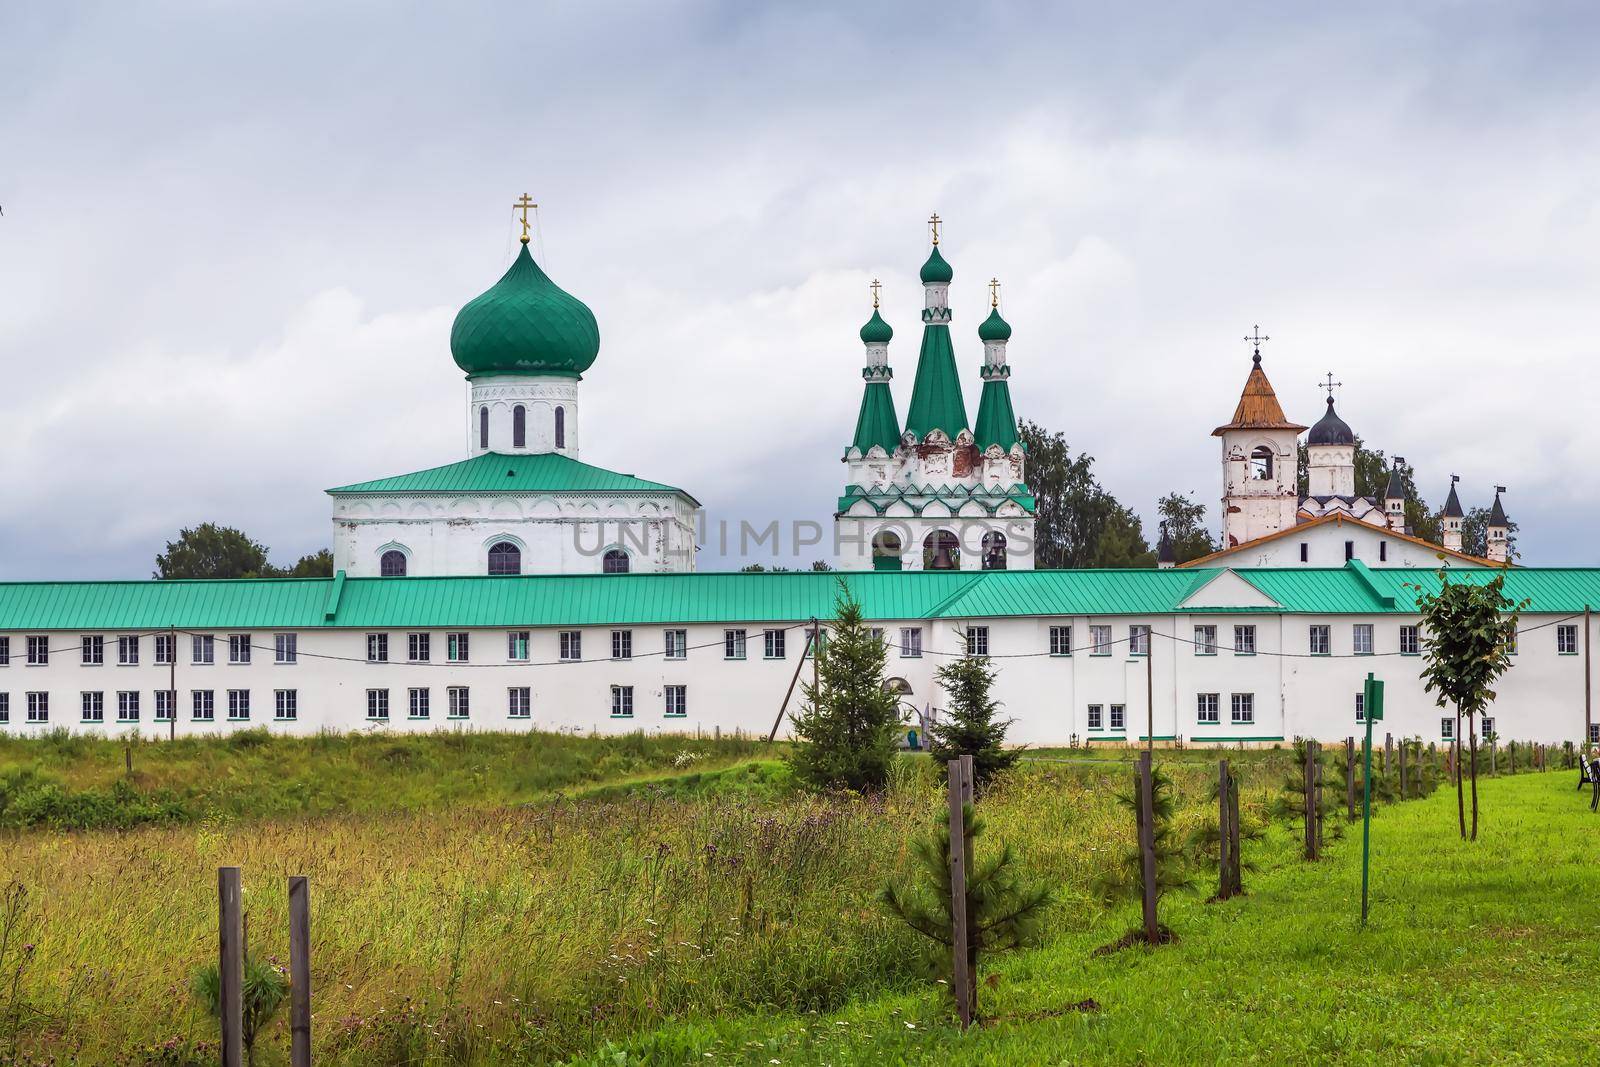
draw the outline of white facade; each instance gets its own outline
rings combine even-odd
[[[471,378],[466,415],[469,453],[494,452],[504,454],[555,452],[578,460],[580,452],[578,409],[579,379],[571,377],[512,375],[494,375]]]
[[[263,726],[275,732],[479,730],[555,730],[587,733],[733,731],[762,735],[770,728],[805,646],[805,622],[730,622],[532,629],[524,650],[520,631],[505,628],[235,631],[252,645],[249,664],[230,663],[229,631],[212,631],[211,663],[195,663],[194,636],[179,632],[177,668],[155,662],[155,634],[136,635],[139,663],[119,666],[117,632],[101,632],[102,664],[83,665],[81,632],[8,633],[11,657],[0,673],[6,717],[0,728],[23,736],[55,729],[111,735],[166,736],[170,724],[156,720],[158,692],[176,688],[178,734],[212,734]],[[1369,671],[1387,683],[1385,734],[1442,743],[1447,712],[1422,690],[1419,656],[1402,654],[1403,629],[1419,621],[1410,615],[1307,615],[1249,611],[1253,589],[1224,574],[1201,599],[1217,602],[1219,610],[1157,615],[1094,615],[881,621],[889,649],[887,675],[905,682],[907,714],[944,705],[933,672],[963,648],[967,626],[978,627],[999,672],[995,695],[1015,721],[1009,740],[1038,745],[1139,742],[1152,719],[1158,742],[1269,745],[1309,735],[1331,742],[1360,731],[1355,700]],[[1502,738],[1556,743],[1581,740],[1585,728],[1584,673],[1594,670],[1583,649],[1582,616],[1523,615],[1520,645],[1490,713]],[[28,666],[27,637],[48,638],[49,664]],[[1130,639],[1134,626],[1153,629],[1153,662]],[[468,634],[466,663],[450,663],[451,633]],[[668,630],[683,632],[684,659],[664,658]],[[295,662],[277,663],[278,633],[294,636]],[[767,658],[764,633],[783,630],[782,655]],[[563,631],[580,636],[577,659],[563,663]],[[127,693],[137,693],[137,721],[117,721]],[[427,691],[427,716],[411,715],[413,689]],[[427,637],[427,662],[411,662],[414,635]],[[628,634],[627,658],[612,658],[614,632]],[[901,630],[917,630],[922,655],[910,655]],[[743,634],[744,658],[729,658],[730,632]],[[365,662],[381,634],[386,662]],[[29,721],[43,693],[45,720]],[[682,701],[683,715],[669,715],[669,701]],[[288,693],[294,718],[279,717]],[[85,719],[85,707],[98,709],[99,721]],[[210,720],[195,718],[196,708],[210,708]],[[1058,629],[1070,627],[1070,653]]]
[[[1223,545],[1231,547],[1295,526],[1299,503],[1297,484],[1297,429],[1227,429],[1221,433],[1223,487]]]
[[[1364,522],[1339,516],[1303,522],[1277,535],[1269,536],[1196,560],[1188,566],[1261,567],[1336,567],[1354,559],[1374,568],[1425,568],[1446,565],[1453,567],[1483,567],[1487,562]]]

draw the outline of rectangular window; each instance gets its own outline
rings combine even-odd
[[[1198,693],[1197,698],[1197,722],[1201,724],[1210,724],[1214,725],[1219,723],[1219,693]]]
[[[86,723],[99,723],[104,721],[104,704],[103,691],[82,692],[82,721]]]
[[[1109,728],[1112,730],[1125,730],[1125,706],[1120,704],[1113,704],[1109,706]]]
[[[191,657],[193,665],[212,665],[215,661],[215,638],[211,635],[192,635],[191,644]]]
[[[274,698],[274,716],[276,721],[296,721],[298,716],[298,699],[297,690],[291,689],[280,689],[275,691]]]
[[[611,635],[611,659],[616,660],[627,660],[632,658],[632,630],[612,630]]]
[[[408,661],[415,663],[429,662],[431,658],[431,635],[427,633],[409,633],[407,637],[407,645]]]
[[[1098,730],[1103,729],[1103,706],[1099,704],[1089,704],[1087,707],[1087,728],[1090,730]]]
[[[971,625],[966,628],[966,655],[971,656],[989,656],[989,630],[988,626]]]
[[[26,722],[31,723],[47,723],[49,719],[49,701],[47,692],[28,692],[26,696]]]
[[[666,685],[664,691],[665,698],[664,715],[670,718],[684,718],[687,712],[686,685]]]
[[[10,718],[9,693],[4,692],[0,692],[0,724],[9,724]]]
[[[884,642],[885,632],[883,628],[877,627],[873,627],[869,629],[873,640],[881,644]]]
[[[248,665],[251,661],[251,647],[250,636],[246,634],[231,634],[229,638],[229,663],[236,665]]]
[[[1506,651],[1508,655],[1516,655],[1518,651],[1518,635],[1514,624],[1507,623],[1504,628]]]
[[[726,629],[724,633],[724,654],[726,660],[741,660],[746,658],[746,631],[742,629]]]
[[[420,688],[409,688],[408,693],[408,714],[410,719],[425,720],[430,717],[430,689],[424,687]]]
[[[139,639],[137,635],[122,635],[117,638],[118,658],[118,665],[137,665],[139,661]]]
[[[171,665],[175,659],[175,636],[170,634],[158,634],[154,636],[153,660],[156,665]]]
[[[175,693],[170,690],[157,690],[154,695],[155,699],[154,720],[160,722],[169,722],[175,719]]]
[[[47,665],[49,661],[49,651],[48,636],[35,636],[31,635],[26,638],[27,652],[27,665]]]
[[[370,633],[366,635],[367,653],[367,661],[373,663],[388,662],[388,635],[383,633]]]
[[[1481,729],[1481,734],[1486,738],[1495,733],[1495,720],[1493,717],[1483,716],[1480,723]]]
[[[1401,655],[1420,655],[1420,627],[1416,625],[1402,625],[1399,629],[1399,651]]]
[[[920,627],[907,627],[900,630],[900,653],[902,658],[920,658],[922,654],[922,631]]]
[[[1194,646],[1196,655],[1215,655],[1217,651],[1217,627],[1211,624],[1194,626]]]
[[[83,665],[102,665],[104,660],[104,638],[99,635],[86,635],[81,638],[81,659]]]
[[[1354,699],[1355,721],[1358,723],[1365,723],[1365,715],[1364,692],[1357,692]]]
[[[1590,744],[1600,744],[1600,722],[1589,724],[1588,739]]]
[[[469,692],[468,687],[448,687],[447,691],[448,709],[448,719],[463,720],[469,718],[470,713]]]
[[[826,630],[820,628],[814,635],[809,629],[806,633],[806,646],[803,658],[812,658],[818,648],[825,651],[828,639],[828,634]]]
[[[9,636],[0,636],[0,667],[10,666],[10,640]]]
[[[531,689],[527,687],[510,687],[508,691],[508,717],[515,719],[526,719],[531,717]]]
[[[1234,625],[1234,653],[1242,655],[1254,655],[1257,649],[1256,642],[1257,633],[1255,625]]]
[[[1304,563],[1308,561],[1308,554],[1309,548],[1308,543],[1303,542],[1299,544],[1300,562]]]
[[[582,659],[581,638],[581,632],[575,630],[559,631],[559,660],[564,661],[578,661]]]
[[[1354,545],[1354,541],[1344,541],[1344,559],[1347,562],[1353,559],[1355,554]]]
[[[1091,655],[1098,656],[1107,656],[1111,654],[1111,627],[1107,625],[1090,625]]]
[[[1231,699],[1231,722],[1235,725],[1248,725],[1254,723],[1254,693],[1233,693]]]
[[[469,662],[469,632],[453,632],[447,634],[447,661],[460,663]]]
[[[139,721],[140,715],[140,693],[136,691],[122,691],[117,694],[118,706],[117,719],[119,723],[131,723]]]
[[[248,721],[250,717],[250,691],[243,689],[229,689],[228,694],[228,721]]]
[[[523,630],[519,631],[507,631],[507,659],[513,662],[530,660],[530,631]],[[572,658],[582,658],[576,655]]]
[[[382,688],[367,689],[367,720],[372,721],[387,721],[389,717],[389,690]]]
[[[1330,626],[1323,624],[1317,624],[1309,626],[1309,652],[1314,655],[1331,655],[1331,647]]]
[[[1380,541],[1379,546],[1379,561],[1384,563],[1387,559],[1387,541]]]
[[[293,633],[279,633],[274,636],[275,663],[280,664],[296,664],[298,655],[297,646],[297,635]]]
[[[1557,625],[1556,630],[1556,641],[1558,654],[1565,655],[1574,655],[1578,653],[1578,627],[1574,625]]]
[[[612,718],[631,718],[633,714],[633,686],[612,685],[611,690],[612,704],[611,713]]]
[[[1440,721],[1440,736],[1442,740],[1449,741],[1454,741],[1454,731],[1455,723],[1453,717],[1442,717]]]
[[[1129,654],[1136,656],[1148,655],[1150,647],[1150,626],[1146,624],[1132,624],[1129,628]]]
[[[686,659],[687,653],[687,634],[685,629],[670,629],[664,631],[665,645],[665,659],[678,660]]]
[[[1070,656],[1072,652],[1072,627],[1068,625],[1052,625],[1049,629],[1049,651],[1052,656]]]
[[[1352,626],[1352,652],[1357,655],[1372,655],[1374,650],[1373,643],[1374,626],[1369,623],[1359,623]]]
[[[786,655],[786,631],[779,629],[766,629],[764,633],[764,659],[784,659]]]
[[[191,712],[193,721],[200,721],[209,722],[214,720],[214,692],[210,690],[194,690],[192,694],[192,703]]]

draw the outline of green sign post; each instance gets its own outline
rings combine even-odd
[[[1368,913],[1369,859],[1371,799],[1371,779],[1373,736],[1373,723],[1384,718],[1384,683],[1369,673],[1364,684],[1363,706],[1366,729],[1363,786],[1363,829],[1361,923],[1365,925]]]

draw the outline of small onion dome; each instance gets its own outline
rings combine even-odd
[[[949,283],[953,277],[953,269],[942,256],[937,245],[934,245],[928,259],[921,268],[920,279],[924,284],[941,283]]]
[[[548,375],[577,378],[594,363],[599,350],[597,320],[586,305],[554,284],[534,261],[525,243],[510,268],[493,287],[464,306],[454,321],[450,341],[453,359],[469,378],[497,374]]]
[[[998,341],[1007,341],[1011,335],[1011,326],[999,315],[997,307],[992,307],[990,315],[979,325],[978,334],[981,340],[985,342]]]
[[[1327,409],[1325,414],[1310,430],[1307,440],[1307,445],[1354,445],[1355,439],[1352,430],[1334,411],[1334,399],[1330,396],[1327,401]]]
[[[892,340],[893,331],[889,324],[881,317],[879,311],[875,308],[871,317],[861,329],[859,335],[862,342],[866,344],[882,343],[886,344]]]

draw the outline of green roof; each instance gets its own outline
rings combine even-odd
[[[335,495],[444,493],[593,493],[600,494],[631,493],[678,494],[694,500],[682,489],[593,466],[558,453],[528,454],[506,454],[490,452],[456,463],[417,472],[352,484],[326,490]]]
[[[471,377],[500,374],[547,375],[577,378],[595,362],[600,344],[596,319],[586,305],[554,284],[532,258],[525,242],[510,268],[494,286],[464,306],[453,323],[450,342],[455,363]]]
[[[1221,571],[1182,569],[954,572],[720,573],[491,577],[279,579],[274,580],[0,583],[0,631],[148,631],[166,629],[257,629],[653,625],[723,622],[793,622],[830,617],[841,576],[872,619],[956,619],[1017,616],[1215,614],[1223,612],[1329,614],[1414,614],[1415,592],[1406,585],[1437,586],[1436,572],[1424,569],[1369,570],[1350,568],[1234,569],[1235,574],[1279,603],[1279,609],[1183,607]],[[1528,612],[1571,615],[1600,600],[1600,568],[1505,570],[1507,596],[1532,599]],[[1501,571],[1464,568],[1451,573],[1454,581],[1485,582]]]
[[[997,307],[992,307],[989,315],[979,327],[978,332],[980,339],[986,342],[991,341],[1008,341],[1011,335],[1011,326],[999,315]]]
[[[942,256],[937,245],[934,245],[927,260],[920,270],[920,279],[924,284],[939,283],[949,283],[953,278],[953,269]]]
[[[900,443],[900,430],[887,377],[868,380],[865,386],[852,446],[864,454],[875,445],[892,454]]]
[[[882,343],[888,344],[892,339],[893,333],[892,327],[882,318],[878,309],[874,308],[872,316],[861,329],[859,335],[863,344]]]
[[[962,392],[956,366],[948,325],[930,323],[925,326],[905,429],[921,440],[936,428],[952,439],[968,428]]]
[[[982,389],[974,434],[976,444],[981,451],[993,444],[1008,452],[1018,441],[1017,422],[1012,406],[1007,379],[1003,377],[993,377],[985,380]]]

